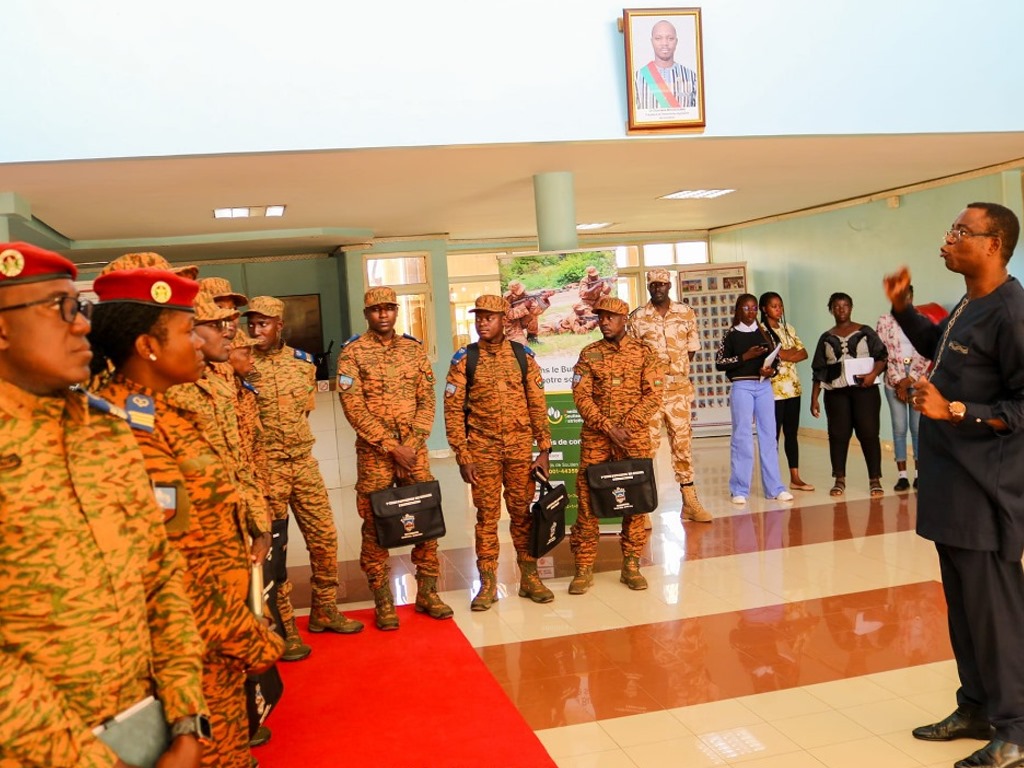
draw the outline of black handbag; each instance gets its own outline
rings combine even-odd
[[[446,531],[442,508],[439,482],[435,480],[398,487],[393,487],[372,493],[370,497],[378,543],[385,548],[401,547],[443,537]]]
[[[257,730],[266,720],[283,697],[284,685],[276,665],[261,673],[247,676],[245,686],[249,733],[250,739],[254,736]]]
[[[535,478],[540,484],[539,498],[532,504],[529,540],[529,554],[535,558],[542,557],[565,538],[565,512],[569,499],[564,483],[553,487],[546,478],[543,479],[535,474]]]
[[[657,508],[658,500],[652,458],[637,458],[596,464],[586,468],[587,479],[590,490],[592,512],[598,518],[613,518],[652,512]]]

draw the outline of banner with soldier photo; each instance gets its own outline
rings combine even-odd
[[[573,402],[571,386],[573,369],[582,348],[601,337],[592,305],[604,295],[616,295],[616,263],[614,250],[582,250],[509,256],[500,260],[499,273],[503,296],[511,305],[506,317],[506,335],[512,340],[526,344],[534,351],[536,361],[543,372],[552,440],[550,463],[551,480],[564,483],[570,496],[570,504],[566,511],[567,523],[572,523],[576,516],[575,480],[579,464],[581,420]]]

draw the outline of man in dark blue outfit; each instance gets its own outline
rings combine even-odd
[[[1024,545],[1024,287],[1006,271],[1019,236],[1019,220],[1009,209],[993,203],[971,203],[955,220],[940,251],[948,270],[963,275],[967,292],[947,319],[937,326],[915,311],[907,296],[911,276],[905,268],[884,280],[895,318],[919,352],[935,361],[931,373],[914,384],[913,407],[922,414],[920,434],[921,464],[917,533],[936,544],[948,611],[950,637],[960,677],[956,711],[942,721],[914,729],[913,736],[924,740],[991,739],[984,747],[956,763],[955,768],[1016,768],[1024,765]]]

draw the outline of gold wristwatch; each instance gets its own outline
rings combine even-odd
[[[959,401],[951,401],[948,405],[948,409],[951,421],[955,424],[959,423],[965,418],[967,410],[965,404]]]

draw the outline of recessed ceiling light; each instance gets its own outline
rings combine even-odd
[[[214,210],[214,214],[215,218],[219,219],[224,218],[232,218],[232,208],[218,208]]]
[[[660,199],[707,199],[716,198],[737,191],[733,189],[702,189],[698,190],[683,190],[662,196]]]
[[[284,215],[286,205],[268,205],[266,206],[254,206],[240,207],[220,208],[214,209],[214,215],[216,219],[227,218],[274,217],[280,217]]]
[[[265,217],[281,217],[284,215],[286,206],[284,205],[266,205],[266,210]]]
[[[587,231],[596,230],[612,226],[612,222],[597,222],[595,223],[582,223],[576,225],[576,231]]]

